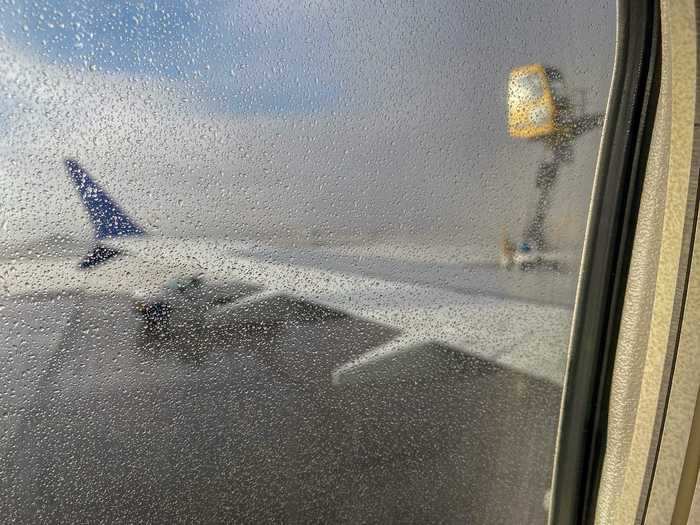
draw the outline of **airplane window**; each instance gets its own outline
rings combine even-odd
[[[350,522],[542,523],[547,516],[559,412],[582,247],[615,51],[615,2],[373,2],[245,0],[238,2],[95,2],[80,0],[17,0],[0,6],[0,387],[0,516],[16,522]]]

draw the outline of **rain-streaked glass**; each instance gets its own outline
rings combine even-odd
[[[17,522],[288,522],[541,523],[546,519],[561,395],[579,266],[600,137],[599,122],[610,90],[615,38],[615,2],[373,2],[243,0],[239,2],[98,2],[75,0],[17,0],[0,6],[0,517]],[[510,70],[530,64],[544,65],[564,115],[566,142],[511,138],[507,120]],[[512,86],[528,101],[546,92],[531,74]],[[528,115],[535,125],[552,116],[535,106]],[[578,118],[594,124],[572,133]]]
[[[540,99],[543,95],[543,91],[541,87],[539,76],[536,74],[519,75],[513,79],[509,88],[509,95],[516,99],[523,101],[530,102]]]

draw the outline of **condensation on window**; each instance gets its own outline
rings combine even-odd
[[[541,523],[545,520],[574,298],[603,114],[611,80],[615,35],[615,2],[427,2],[250,1],[117,2],[17,0],[0,7],[0,516],[18,522],[288,522]],[[509,134],[509,80],[512,70],[530,68],[518,85],[533,96],[520,101],[516,135]]]
[[[535,101],[543,96],[543,91],[539,75],[530,73],[530,74],[516,76],[512,81],[509,87],[509,95],[516,99],[526,102],[530,102]]]

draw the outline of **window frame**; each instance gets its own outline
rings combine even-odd
[[[580,272],[556,448],[549,523],[560,524],[594,521],[598,483],[601,474],[604,454],[607,410],[615,351],[638,211],[659,88],[660,31],[658,2],[645,0],[640,2],[620,1],[618,5],[617,45],[611,90],[606,113]]]

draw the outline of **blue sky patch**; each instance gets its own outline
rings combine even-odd
[[[183,82],[195,97],[201,97],[214,108],[227,112],[269,112],[273,113],[312,112],[332,106],[337,97],[339,84],[330,73],[323,55],[331,40],[327,27],[320,18],[304,17],[303,9],[294,13],[298,18],[292,22],[282,16],[261,16],[257,0],[246,0],[233,7],[229,2],[196,1],[176,2],[119,2],[99,0],[41,0],[37,2],[22,1],[6,7],[0,19],[0,30],[18,44],[29,45],[49,62],[112,72],[140,75]]]

